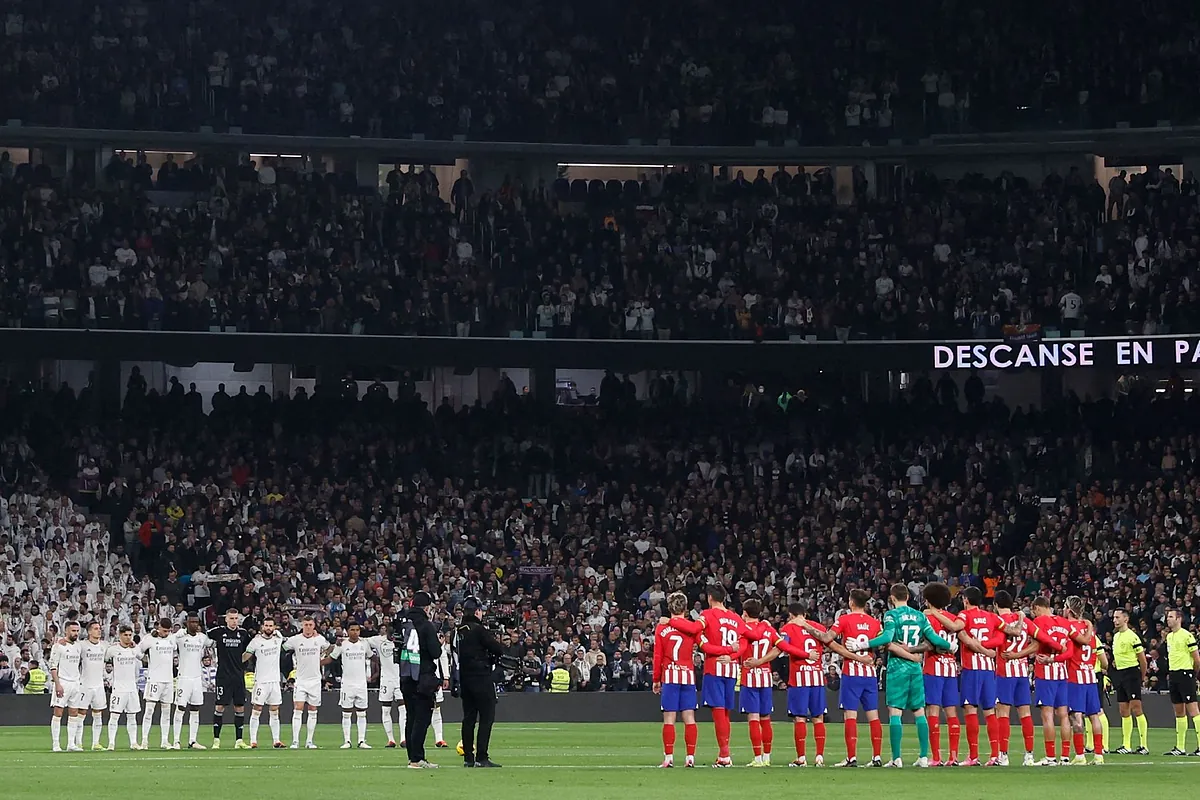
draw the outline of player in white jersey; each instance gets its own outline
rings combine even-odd
[[[169,738],[171,722],[171,705],[173,693],[175,659],[178,651],[177,643],[171,632],[172,625],[169,619],[163,618],[158,621],[156,630],[142,639],[138,646],[138,657],[149,656],[149,663],[144,693],[145,711],[142,722],[142,749],[147,749],[156,706],[161,702],[162,708],[160,718],[160,749],[167,750],[171,749]]]
[[[294,653],[295,681],[293,697],[292,736],[291,749],[298,749],[305,710],[308,711],[307,738],[306,749],[315,749],[314,736],[317,725],[318,710],[321,704],[322,688],[322,665],[329,662],[327,658],[333,647],[315,629],[315,619],[306,616],[302,622],[302,632],[284,641],[283,648]]]
[[[435,704],[432,716],[432,726],[435,738],[435,748],[445,748],[449,746],[444,739],[444,728],[441,707],[444,700],[444,691],[449,689],[450,663],[450,647],[444,634],[439,633],[438,638],[441,645],[441,654],[438,660],[438,674],[445,677],[435,693]]]
[[[108,647],[104,659],[112,664],[112,691],[110,703],[108,751],[115,750],[120,717],[125,716],[131,750],[140,750],[137,716],[141,709],[137,686],[138,673],[141,661],[134,643],[132,629],[129,625],[122,625],[118,632],[119,642]]]
[[[394,749],[397,745],[393,731],[393,711],[399,706],[399,730],[402,739],[405,730],[406,720],[406,713],[400,686],[399,667],[395,659],[395,647],[390,638],[391,632],[388,625],[380,625],[380,634],[366,640],[379,663],[379,697],[381,704],[381,721],[388,740],[386,746]]]
[[[101,622],[93,621],[87,625],[87,639],[80,643],[81,659],[81,668],[80,691],[83,699],[80,706],[81,726],[85,715],[90,708],[92,724],[92,751],[102,751],[106,749],[101,743],[104,727],[103,714],[108,705],[105,687],[105,656],[109,645],[101,640]]]
[[[213,644],[207,635],[202,632],[198,615],[190,613],[186,622],[186,629],[174,635],[179,655],[179,671],[175,694],[175,709],[173,723],[174,741],[172,747],[176,750],[181,749],[181,734],[186,709],[188,716],[189,749],[206,749],[196,741],[200,723],[200,710],[203,703],[203,655]]]
[[[354,621],[348,626],[347,639],[336,646],[331,653],[331,658],[341,660],[342,679],[339,705],[342,711],[342,726],[344,737],[343,749],[351,749],[351,723],[352,713],[357,716],[358,748],[370,750],[370,745],[366,742],[368,665],[372,654],[372,648],[366,640],[360,638],[361,626]]]
[[[273,745],[276,749],[285,747],[280,738],[280,726],[279,709],[282,702],[280,660],[284,638],[278,633],[274,619],[267,619],[262,624],[259,635],[251,641],[242,657],[244,662],[255,658],[255,679],[251,701],[252,709],[250,728],[250,749],[258,749],[257,738],[263,706],[269,707],[269,719]]]
[[[50,674],[52,686],[51,696],[52,718],[51,723],[52,745],[54,752],[61,752],[60,735],[63,710],[68,709],[68,732],[67,751],[78,752],[82,750],[82,718],[78,710],[82,694],[78,688],[81,675],[81,644],[79,640],[79,623],[70,620],[64,626],[64,637],[53,645],[49,661]]]

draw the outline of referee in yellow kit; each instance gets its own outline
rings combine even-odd
[[[1169,610],[1166,617],[1168,631],[1164,638],[1166,643],[1168,658],[1168,688],[1176,719],[1176,747],[1163,755],[1171,756],[1200,756],[1200,705],[1197,701],[1197,686],[1196,675],[1200,670],[1200,650],[1195,636],[1182,625],[1182,613],[1177,610]],[[1196,731],[1198,748],[1190,754],[1185,749],[1189,718]]]
[[[1148,722],[1143,712],[1141,693],[1146,680],[1148,664],[1140,636],[1130,628],[1128,614],[1123,610],[1116,610],[1113,614],[1115,630],[1112,647],[1113,665],[1111,680],[1116,692],[1122,723],[1123,746],[1115,750],[1115,754],[1149,754],[1147,743]],[[1135,752],[1132,748],[1132,735],[1135,718],[1139,734],[1140,745]]]

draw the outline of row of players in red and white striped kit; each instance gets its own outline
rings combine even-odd
[[[663,713],[664,768],[673,767],[677,720],[684,722],[687,767],[695,766],[698,700],[711,709],[718,751],[714,767],[732,767],[729,714],[736,706],[747,718],[754,759],[748,766],[771,766],[773,661],[787,654],[787,713],[793,720],[796,757],[788,766],[807,767],[807,727],[811,720],[815,741],[815,766],[824,766],[826,689],[822,658],[826,648],[842,657],[840,693],[847,757],[836,766],[857,767],[858,714],[863,713],[869,726],[873,753],[870,766],[882,766],[882,726],[879,716],[879,674],[873,654],[861,652],[882,627],[866,610],[871,595],[859,589],[850,593],[849,606],[829,629],[808,618],[805,603],[789,604],[787,622],[777,630],[761,619],[764,605],[753,597],[744,602],[741,616],[727,608],[725,589],[717,585],[708,589],[708,606],[695,621],[687,616],[688,599],[679,592],[668,597],[669,618],[661,621],[656,630],[653,679]],[[982,608],[982,592],[970,587],[959,594],[965,608],[955,616],[945,611],[950,592],[926,591],[927,615],[934,630],[962,642],[959,654],[929,653],[923,661],[934,765],[1008,766],[1012,709],[1020,719],[1026,767],[1085,763],[1085,722],[1092,727],[1094,763],[1102,764],[1108,724],[1101,711],[1096,662],[1107,663],[1081,599],[1067,598],[1064,617],[1055,614],[1045,598],[1034,599],[1029,615],[1013,609],[1013,598],[1005,591],[996,592],[992,611]],[[1045,737],[1046,757],[1035,760],[1030,663]],[[968,751],[966,759],[959,761],[959,706],[965,711]],[[944,762],[941,757],[939,715],[946,713],[950,752]],[[979,761],[980,715],[984,720],[991,755],[986,762]],[[694,649],[703,653],[703,677],[697,693]],[[734,704],[740,676],[740,703]],[[1057,758],[1056,737],[1062,746]]]

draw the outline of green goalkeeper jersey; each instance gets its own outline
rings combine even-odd
[[[881,633],[867,643],[867,648],[872,649],[894,642],[912,648],[920,645],[923,639],[928,641],[934,646],[943,650],[951,648],[951,643],[935,632],[924,614],[909,606],[890,609],[883,616]],[[894,656],[889,654],[887,667],[889,676],[905,674],[920,675],[923,670],[923,664]]]

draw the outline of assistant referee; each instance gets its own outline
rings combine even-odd
[[[1129,754],[1134,752],[1143,755],[1149,754],[1147,739],[1148,723],[1143,711],[1141,694],[1146,678],[1148,666],[1141,637],[1130,628],[1128,615],[1123,609],[1113,612],[1115,630],[1112,649],[1113,655],[1113,668],[1111,679],[1116,692],[1122,723],[1123,746],[1114,752],[1118,754]],[[1136,751],[1132,749],[1132,736],[1135,719],[1138,728],[1140,745]]]
[[[1197,701],[1197,688],[1196,675],[1200,668],[1200,653],[1195,635],[1182,626],[1182,613],[1176,610],[1170,610],[1166,617],[1168,632],[1164,637],[1168,656],[1168,688],[1176,719],[1176,748],[1164,754],[1171,756],[1200,756],[1200,705]],[[1185,747],[1190,718],[1197,735],[1197,749],[1189,754]]]
[[[208,631],[207,636],[213,642],[217,654],[213,729],[214,733],[213,749],[219,749],[225,707],[233,705],[236,738],[234,746],[236,750],[248,748],[243,739],[243,731],[245,723],[246,687],[244,653],[253,636],[251,632],[240,626],[241,617],[236,609],[231,608],[225,612],[224,624]]]

